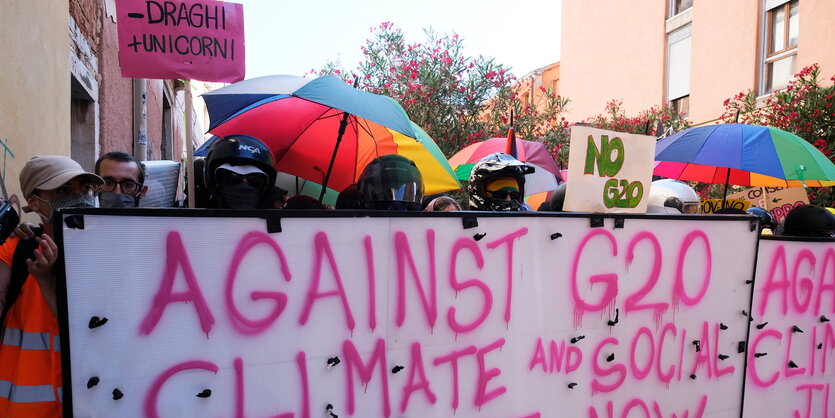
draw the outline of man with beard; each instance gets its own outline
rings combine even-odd
[[[26,204],[25,211],[37,213],[43,221],[40,228],[36,228],[34,239],[26,240],[10,237],[0,248],[0,344],[0,416],[18,417],[29,416],[57,417],[61,416],[61,368],[58,336],[55,265],[59,251],[53,239],[55,216],[57,210],[63,208],[94,207],[94,193],[104,184],[99,176],[84,171],[80,165],[68,157],[46,155],[32,157],[20,172],[20,184]]]
[[[147,192],[148,187],[144,185],[145,175],[145,167],[132,156],[123,152],[110,152],[100,157],[95,164],[95,173],[104,179],[99,196],[99,206],[103,208],[127,208],[138,207],[140,198],[144,197]]]

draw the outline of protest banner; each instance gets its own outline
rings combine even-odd
[[[769,237],[760,241],[751,314],[753,319],[749,339],[744,407],[744,417],[830,417],[835,410],[835,355],[835,334],[831,320],[835,318],[835,243],[822,241],[812,242]]]
[[[572,126],[571,133],[568,170],[571,181],[567,186],[564,210],[571,211],[624,213],[644,213],[646,209],[652,175],[656,137],[611,131],[582,126]]]
[[[208,0],[120,0],[116,2],[117,11],[120,67],[123,77],[166,79],[192,79],[219,82],[234,82],[242,80],[245,75],[244,14],[242,4]]]
[[[709,214],[717,211],[723,208],[732,208],[744,211],[748,209],[752,204],[746,200],[728,199],[707,199],[701,201],[701,213]]]
[[[746,217],[545,214],[465,213],[313,217],[291,212],[271,212],[282,219],[261,219],[265,212],[167,210],[104,211],[75,209],[67,212],[83,216],[83,229],[63,228],[60,237],[66,272],[65,303],[62,298],[64,406],[76,416],[302,416],[344,416],[601,417],[642,416],[737,417],[741,409],[745,343],[751,288],[757,234]]]

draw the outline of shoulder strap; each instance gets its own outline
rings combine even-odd
[[[11,272],[11,276],[6,295],[6,300],[3,306],[2,314],[0,314],[0,342],[2,342],[2,336],[5,330],[5,321],[9,311],[17,300],[21,292],[23,286],[28,276],[28,267],[25,260],[32,258],[37,247],[37,243],[35,239],[19,240],[12,258]],[[37,231],[36,235],[40,236],[40,231]]]

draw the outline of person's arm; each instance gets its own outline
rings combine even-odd
[[[54,271],[54,267],[57,259],[58,251],[57,246],[49,235],[44,234],[41,238],[35,238],[41,247],[34,251],[34,259],[27,259],[27,265],[30,274],[35,277],[43,295],[52,313],[57,317],[56,277]]]

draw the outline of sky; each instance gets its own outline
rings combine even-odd
[[[319,69],[329,61],[338,61],[345,70],[355,69],[363,57],[360,49],[371,34],[370,29],[388,20],[404,32],[408,43],[425,41],[424,29],[431,28],[437,33],[456,33],[464,40],[464,50],[467,55],[493,57],[499,63],[512,67],[512,73],[521,76],[559,60],[560,44],[561,0],[428,0],[410,1],[394,0],[320,1],[290,0],[231,0],[243,4],[246,48],[246,78],[277,74],[303,75],[313,69]]]

